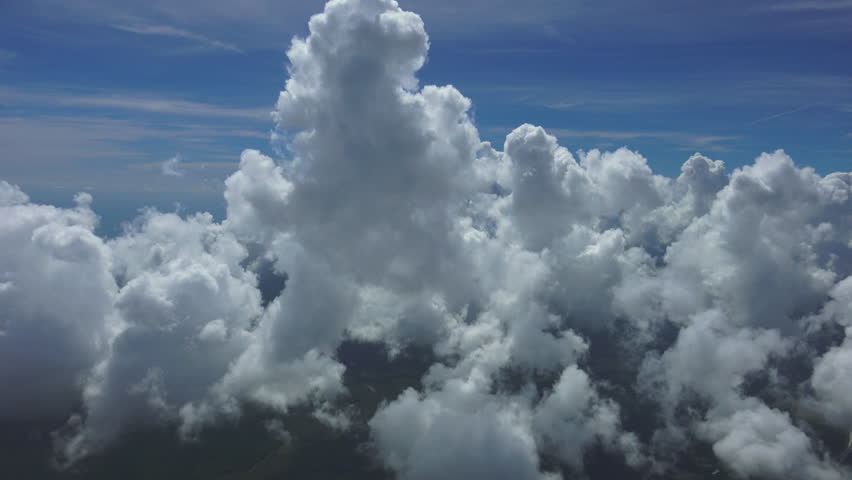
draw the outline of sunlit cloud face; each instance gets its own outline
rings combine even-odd
[[[223,185],[228,215],[219,223],[206,213],[183,215],[146,210],[113,239],[99,238],[90,194],[78,194],[74,208],[34,204],[18,186],[0,182],[0,379],[13,388],[0,391],[0,419],[60,415],[68,421],[54,436],[58,462],[66,467],[105,450],[142,424],[161,424],[185,440],[202,439],[209,426],[238,417],[248,404],[280,412],[303,406],[332,429],[365,428],[372,457],[401,479],[559,479],[585,473],[593,451],[637,475],[668,475],[695,445],[707,446],[726,471],[757,478],[841,480],[851,473],[823,444],[800,413],[806,407],[835,429],[852,430],[852,390],[843,375],[851,359],[852,173],[821,174],[799,166],[782,150],[760,154],[751,164],[728,172],[723,162],[697,153],[687,157],[676,177],[656,174],[645,157],[631,149],[571,151],[556,139],[603,134],[595,129],[552,131],[526,123],[511,130],[497,147],[483,140],[471,114],[472,102],[453,86],[421,85],[418,75],[431,48],[423,19],[390,0],[334,0],[310,20],[307,37],[293,39],[288,52],[288,77],[274,110],[275,135],[283,145],[278,159],[248,148]],[[429,350],[431,365],[418,384],[386,399],[366,419],[355,416],[338,347],[346,341],[376,342],[393,357],[414,348]],[[174,157],[145,167],[183,181],[205,164]],[[261,266],[283,280],[283,290],[264,300]],[[697,148],[739,137],[690,136]],[[288,425],[279,421],[268,426],[277,437],[289,439]],[[126,108],[146,108],[140,102],[111,99]],[[786,366],[795,360],[804,372],[795,377]],[[204,106],[154,103],[164,109]],[[683,135],[660,130],[650,137]],[[623,130],[622,139],[643,134]]]

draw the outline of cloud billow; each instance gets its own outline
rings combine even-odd
[[[690,442],[707,442],[720,461],[736,474],[765,478],[842,479],[849,475],[793,417],[786,404],[811,405],[839,428],[852,429],[852,389],[844,374],[852,363],[852,339],[838,339],[829,349],[810,344],[811,333],[832,324],[851,329],[852,174],[821,175],[797,165],[782,151],[763,154],[751,165],[727,174],[723,163],[697,154],[686,160],[677,179],[654,174],[645,158],[631,150],[571,152],[539,126],[523,125],[508,134],[501,152],[480,138],[469,112],[472,103],[452,86],[420,86],[415,75],[425,62],[429,44],[422,20],[390,0],[334,0],[310,20],[310,34],[289,47],[289,78],[276,106],[276,128],[288,132],[290,158],[276,160],[251,149],[242,153],[239,170],[226,180],[227,218],[218,224],[206,213],[185,217],[148,210],[115,239],[103,240],[92,233],[96,220],[83,193],[72,210],[34,204],[16,187],[0,183],[0,266],[0,359],[0,377],[20,386],[0,392],[0,415],[73,414],[59,441],[60,455],[70,463],[105,447],[134,426],[153,418],[175,424],[183,437],[202,435],[204,425],[238,413],[246,401],[281,410],[308,403],[326,415],[347,398],[337,348],[347,339],[382,342],[395,354],[413,345],[429,347],[437,358],[418,386],[386,400],[368,423],[374,455],[401,478],[561,478],[563,471],[583,471],[586,452],[599,448],[637,471],[665,472]],[[630,431],[634,405],[591,365],[604,336],[635,364],[619,366],[632,380],[617,387],[633,393],[656,421],[647,431]],[[287,279],[285,291],[264,307],[252,261],[261,258]],[[790,388],[778,363],[804,351],[814,375],[800,388]],[[749,378],[765,373],[769,395],[748,390]],[[31,402],[49,392],[53,402]]]

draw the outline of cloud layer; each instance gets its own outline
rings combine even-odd
[[[797,166],[783,151],[761,154],[752,165],[727,173],[722,162],[695,153],[673,179],[654,174],[643,156],[630,150],[571,152],[539,126],[522,125],[509,134],[501,151],[481,140],[470,114],[471,102],[452,86],[420,86],[416,77],[430,46],[421,18],[389,0],[334,0],[310,20],[308,37],[294,40],[288,52],[290,76],[276,106],[276,136],[287,145],[287,158],[274,159],[249,149],[242,154],[239,170],[226,180],[227,219],[217,224],[207,213],[185,217],[148,210],[114,239],[97,238],[90,196],[81,193],[73,210],[34,204],[15,186],[0,182],[0,380],[15,387],[0,392],[0,417],[61,415],[70,418],[57,443],[60,459],[72,463],[118,440],[121,434],[156,418],[188,438],[202,435],[205,424],[238,414],[247,401],[282,410],[306,403],[337,428],[346,428],[344,369],[335,351],[347,339],[382,342],[393,355],[413,345],[430,347],[437,359],[416,388],[386,400],[368,423],[374,455],[401,478],[554,478],[584,470],[588,451],[601,451],[638,472],[664,473],[692,443],[706,442],[730,472],[762,478],[842,479],[849,475],[796,415],[799,407],[812,409],[837,429],[852,429],[852,386],[846,373],[852,365],[852,329],[852,173],[819,174]],[[286,279],[286,289],[268,304],[262,302],[257,277],[262,262]],[[595,361],[601,351],[618,351],[614,365]],[[793,361],[806,373],[787,373]]]

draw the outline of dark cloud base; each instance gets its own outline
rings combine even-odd
[[[411,351],[390,361],[382,344],[344,342],[338,352],[338,357],[347,367],[345,382],[352,395],[344,401],[356,409],[358,419],[351,430],[340,432],[313,418],[311,406],[298,407],[285,415],[258,405],[247,405],[240,419],[214,426],[206,430],[198,442],[185,443],[175,436],[173,425],[147,426],[126,433],[120,441],[103,452],[82,461],[71,469],[59,470],[45,460],[53,455],[52,439],[48,433],[62,427],[65,418],[28,422],[0,422],[0,445],[5,453],[2,471],[4,478],[53,479],[59,480],[81,478],[89,480],[123,478],[127,479],[170,478],[216,480],[252,480],[280,478],[353,479],[391,479],[395,476],[376,462],[368,448],[369,432],[364,419],[369,419],[382,402],[393,399],[407,387],[419,387],[419,380],[435,359],[429,350]],[[649,480],[672,479],[736,479],[715,457],[709,445],[697,444],[689,448],[667,474],[658,475],[648,472],[642,477]],[[585,470],[588,478],[630,478],[638,474],[619,458],[600,448],[594,448],[585,454]],[[614,382],[621,375],[629,374],[621,360],[608,357],[621,351],[615,348],[601,358],[591,358],[588,367]],[[625,426],[635,431],[653,430],[653,403],[647,402],[625,412]],[[828,445],[841,446],[846,440],[845,433],[812,419],[815,435]],[[293,438],[284,442],[269,429],[269,422],[275,419],[286,425]],[[561,471],[568,478],[576,472],[561,465],[558,458],[545,458],[541,461],[548,471]],[[606,393],[632,395],[626,383],[613,383]],[[833,454],[840,454],[843,448],[831,448]]]
[[[122,478],[129,479],[170,478],[216,480],[254,480],[280,478],[350,479],[354,480],[393,479],[395,475],[377,463],[369,449],[369,431],[366,423],[383,401],[393,400],[406,388],[419,386],[419,380],[435,359],[429,350],[415,348],[390,361],[382,344],[344,342],[338,350],[338,357],[347,367],[345,382],[351,393],[343,402],[355,408],[356,421],[350,430],[342,432],[329,427],[313,417],[310,406],[299,407],[284,415],[259,405],[247,405],[241,418],[208,428],[197,442],[182,442],[174,433],[174,425],[150,425],[127,432],[115,445],[65,470],[58,469],[47,461],[53,454],[52,438],[48,433],[62,428],[65,418],[30,422],[0,422],[0,444],[6,460],[0,471],[5,478],[52,479],[60,480],[84,478],[90,480]],[[688,453],[668,476],[648,475],[647,479],[678,478],[734,478],[712,473],[722,468],[707,445],[702,445]],[[589,478],[620,478],[638,473],[617,457],[601,449],[594,449],[586,453],[586,472]],[[278,420],[287,427],[293,438],[285,442],[269,429],[269,422]],[[562,468],[557,458],[545,458],[542,463],[554,472]],[[562,472],[567,476],[573,474],[569,467]]]
[[[300,406],[285,414],[257,405],[247,404],[241,417],[206,429],[198,442],[182,442],[174,433],[175,425],[157,425],[139,426],[128,432],[113,446],[65,470],[57,469],[47,461],[53,454],[53,442],[49,433],[62,428],[65,418],[28,422],[0,422],[0,443],[6,460],[0,470],[4,478],[53,479],[83,478],[92,480],[122,478],[130,479],[169,478],[221,480],[284,478],[373,479],[394,477],[375,461],[366,447],[370,435],[366,423],[382,402],[394,398],[406,388],[418,386],[420,378],[435,359],[429,350],[412,349],[390,361],[382,344],[344,342],[336,355],[347,368],[345,381],[350,393],[344,401],[358,420],[351,429],[342,432],[331,428],[315,418],[310,405]],[[292,438],[284,441],[269,426],[275,420],[286,427]]]

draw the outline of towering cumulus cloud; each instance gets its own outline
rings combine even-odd
[[[236,414],[249,402],[281,411],[304,404],[338,429],[350,424],[339,346],[346,340],[380,342],[392,356],[413,347],[430,349],[435,360],[417,386],[384,401],[368,421],[371,453],[400,479],[555,479],[580,474],[600,458],[641,475],[665,476],[694,445],[707,445],[730,474],[758,478],[842,479],[850,476],[833,447],[815,437],[816,429],[852,430],[852,174],[819,175],[777,150],[728,175],[722,162],[696,154],[685,162],[677,179],[654,175],[645,158],[631,150],[571,152],[540,127],[522,125],[508,135],[501,151],[481,140],[469,114],[470,102],[453,87],[419,86],[415,73],[424,65],[429,44],[422,20],[390,0],[333,0],[310,21],[308,37],[294,40],[289,50],[289,77],[275,109],[276,135],[287,142],[288,157],[273,159],[257,151],[244,151],[238,170],[226,180],[227,219],[217,224],[207,213],[184,217],[147,210],[114,239],[98,239],[89,195],[80,194],[73,210],[34,204],[16,187],[0,182],[0,380],[0,416],[62,416],[70,420],[56,437],[60,458],[69,463],[102,449],[142,423],[163,422],[185,438],[203,436],[205,425]],[[257,265],[268,264],[287,284],[270,302],[261,301]]]
[[[16,187],[0,180],[0,307],[0,380],[4,386],[0,398],[0,419],[13,419],[61,416],[77,406],[80,388],[108,347],[118,322],[113,310],[113,304],[118,289],[111,272],[111,251],[93,232],[97,219],[89,207],[92,198],[87,193],[76,196],[77,208],[63,209],[29,203],[29,198]]]

